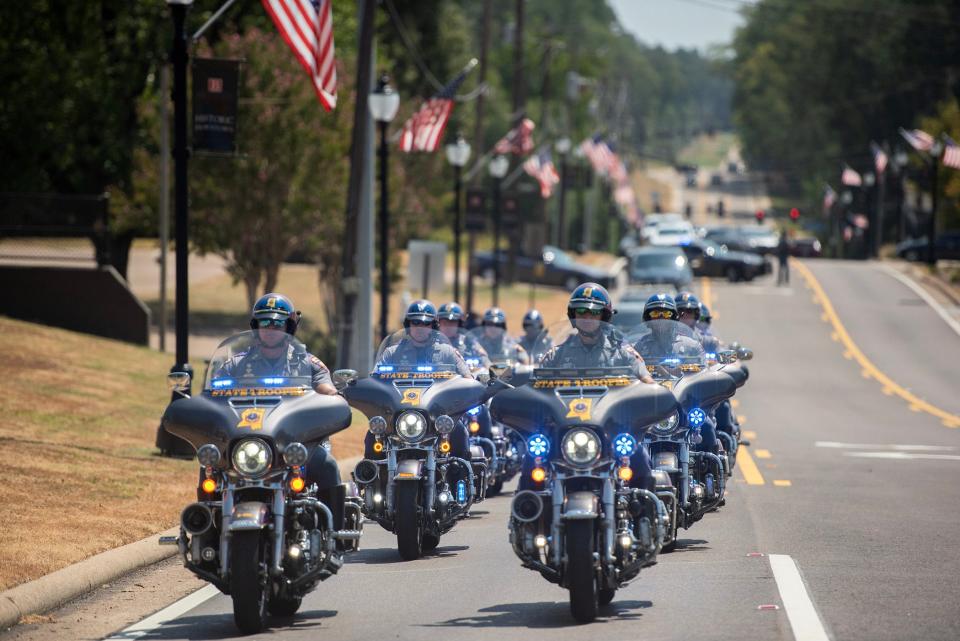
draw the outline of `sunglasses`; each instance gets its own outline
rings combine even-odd
[[[676,315],[670,310],[652,310],[646,315],[651,319],[673,319]]]
[[[594,309],[581,307],[574,309],[574,313],[578,315],[583,315],[598,316],[602,315],[603,311],[602,309]]]
[[[261,319],[257,321],[260,328],[284,328],[287,322],[283,319]]]
[[[412,319],[408,322],[413,326],[431,326],[433,321],[428,320]]]

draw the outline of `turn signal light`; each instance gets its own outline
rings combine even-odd
[[[633,470],[627,466],[623,466],[618,469],[618,475],[621,480],[625,482],[629,482],[633,476]]]
[[[215,492],[217,487],[217,483],[215,479],[209,478],[204,479],[201,485],[203,491],[208,494],[211,494]]]
[[[476,421],[471,421],[469,424],[469,428],[470,432],[474,434],[478,433],[480,429],[480,424]]]
[[[383,451],[384,447],[382,442],[378,441],[376,441],[373,445],[373,451],[377,453],[379,453]]]
[[[531,470],[531,478],[534,482],[539,483],[543,482],[546,477],[546,472],[544,468],[538,467]]]
[[[439,451],[445,454],[451,452],[451,445],[449,441],[443,439],[439,446]]]
[[[302,491],[305,487],[305,481],[302,477],[296,476],[291,478],[289,482],[289,486],[292,491],[298,493]]]

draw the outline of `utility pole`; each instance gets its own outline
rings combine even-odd
[[[483,0],[483,14],[481,32],[481,47],[479,63],[479,86],[486,82],[492,8],[492,0]],[[478,96],[476,102],[476,119],[474,138],[474,148],[477,154],[482,156],[485,149],[483,128],[485,100],[485,96],[482,91]],[[482,172],[477,175],[482,177]]]
[[[350,153],[350,167],[341,271],[342,306],[340,310],[337,349],[337,368],[347,368],[357,355],[350,352],[354,339],[355,309],[361,285],[356,266],[359,240],[360,212],[363,186],[370,183],[365,180],[368,164],[369,146],[371,142],[368,99],[372,76],[372,47],[375,0],[358,0],[360,20],[358,44],[356,95]],[[366,341],[370,337],[360,337]]]
[[[168,65],[164,63],[161,67],[160,74],[160,103],[161,137],[159,213],[159,227],[160,249],[159,257],[160,273],[160,312],[158,321],[159,339],[159,348],[162,353],[166,347],[167,309],[167,252],[169,241],[169,193],[170,189],[169,180],[170,134],[168,105],[170,97],[170,70]]]

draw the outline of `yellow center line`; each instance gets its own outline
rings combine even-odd
[[[862,375],[866,378],[872,378],[879,382],[884,395],[894,394],[907,401],[912,411],[928,413],[940,419],[943,425],[949,428],[960,428],[960,417],[939,408],[918,397],[894,381],[876,367],[852,340],[819,282],[808,267],[802,262],[791,259],[792,263],[805,279],[815,294],[814,301],[821,305],[834,330],[832,337],[845,346],[844,357],[858,362],[862,369]]]
[[[763,449],[757,449],[753,451],[755,452],[756,458],[761,459],[767,459],[771,458],[771,454],[769,450]]]
[[[790,480],[778,480],[773,480],[773,484],[778,487],[790,487],[792,484]]]
[[[701,301],[710,309],[713,316],[715,319],[717,316],[717,312],[713,309],[714,307],[712,295],[712,288],[710,279],[706,277],[701,277]]]
[[[741,472],[746,482],[751,485],[763,485],[765,481],[757,466],[746,447],[740,447],[737,451],[737,467]]]
[[[757,438],[757,434],[755,431],[749,430],[744,430],[742,433],[743,438],[749,439],[753,439]]]

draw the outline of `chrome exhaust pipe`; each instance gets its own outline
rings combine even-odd
[[[186,532],[192,536],[202,535],[210,529],[213,523],[213,516],[211,511],[207,506],[200,503],[193,503],[184,508],[181,514],[181,526]]]
[[[524,490],[517,493],[514,498],[511,507],[512,516],[518,521],[523,523],[527,523],[535,521],[539,519],[543,510],[543,502],[540,496],[534,492],[529,490]]]
[[[375,481],[379,475],[379,465],[374,461],[367,459],[363,459],[357,463],[353,475],[356,483],[363,485],[369,484]]]

